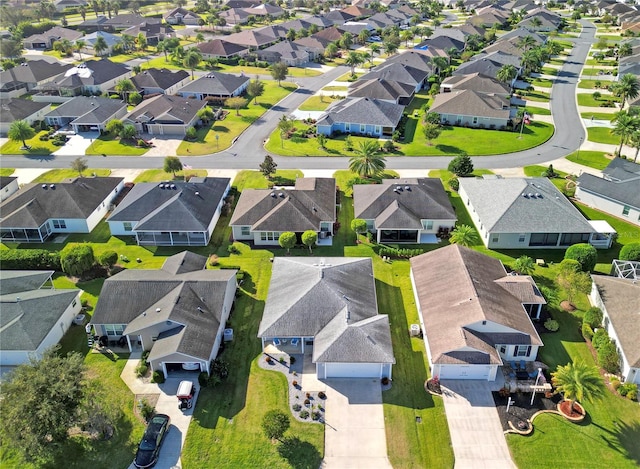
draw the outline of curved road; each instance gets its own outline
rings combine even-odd
[[[585,133],[577,107],[575,90],[591,44],[594,40],[596,29],[589,21],[581,20],[583,28],[580,36],[573,40],[574,48],[558,75],[551,92],[551,106],[555,127],[555,133],[550,140],[535,148],[511,154],[474,157],[476,167],[489,168],[510,168],[543,163],[563,157],[575,151],[585,138]],[[263,161],[265,153],[263,143],[273,130],[278,119],[284,114],[289,114],[317,90],[348,71],[348,67],[340,66],[320,76],[296,79],[301,86],[269,110],[243,133],[230,149],[215,154],[198,157],[181,157],[182,162],[195,168],[218,169],[255,169]],[[348,157],[283,157],[275,156],[275,160],[281,169],[328,169],[347,168]],[[89,165],[94,168],[122,168],[141,169],[162,167],[164,157],[143,157],[108,156],[90,158]],[[2,166],[21,168],[67,168],[76,156],[51,156],[2,156]],[[387,157],[387,169],[445,169],[452,157]]]

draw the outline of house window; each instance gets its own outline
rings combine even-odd
[[[422,225],[424,230],[432,230],[433,228],[433,221],[431,220],[422,220]]]
[[[366,129],[366,126],[363,124],[361,124],[360,127],[360,133],[365,133]]]
[[[75,298],[72,302],[72,307],[75,307],[77,303],[77,301]]]
[[[493,234],[491,239],[492,243],[497,243],[499,240],[499,235],[497,234]]]
[[[105,325],[104,328],[105,331],[108,336],[121,336],[125,328],[125,325]]]
[[[130,222],[123,222],[123,225],[124,231],[128,231],[126,232],[132,231],[132,223]]]
[[[345,123],[345,130],[346,132],[350,132],[351,128],[350,127],[350,123]]]
[[[243,226],[240,228],[241,234],[241,236],[250,236],[250,226]]]
[[[525,241],[526,235],[524,234],[519,234],[518,242],[520,243],[524,243]]]
[[[514,356],[521,357],[529,357],[531,353],[531,346],[523,345],[517,345],[515,349]]]
[[[375,134],[379,134],[377,135],[381,134],[381,127],[379,126],[375,126]]]
[[[277,232],[261,232],[261,240],[264,241],[274,241],[278,239],[279,237],[279,233]]]
[[[625,205],[623,208],[622,214],[623,216],[627,216],[628,215],[630,211],[630,207]]]
[[[66,224],[65,220],[59,220],[54,219],[52,222],[54,229],[66,229]]]
[[[499,349],[500,354],[505,355],[507,350],[507,349],[506,345],[501,345]]]
[[[477,124],[479,119],[477,118],[479,117],[474,116],[472,122],[474,123],[472,124]]]
[[[462,123],[462,116],[456,116],[456,122],[458,125]]]

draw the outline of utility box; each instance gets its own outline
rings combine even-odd
[[[421,332],[421,329],[419,324],[412,324],[410,327],[410,336],[415,337],[420,336]]]
[[[233,330],[232,328],[228,328],[224,330],[224,333],[223,338],[224,342],[228,342],[233,340]]]

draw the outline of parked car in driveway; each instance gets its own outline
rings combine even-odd
[[[157,463],[159,454],[165,435],[168,433],[170,425],[170,417],[164,414],[155,414],[150,420],[138,448],[134,462],[134,466],[141,469],[153,467]]]

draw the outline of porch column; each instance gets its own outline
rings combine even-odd
[[[301,349],[303,355],[304,353],[304,348],[305,342],[304,337],[301,337]]]
[[[540,319],[540,315],[542,306],[542,304],[538,304],[536,319]]]
[[[174,244],[173,239],[172,232],[169,232],[170,240],[172,247]]]

